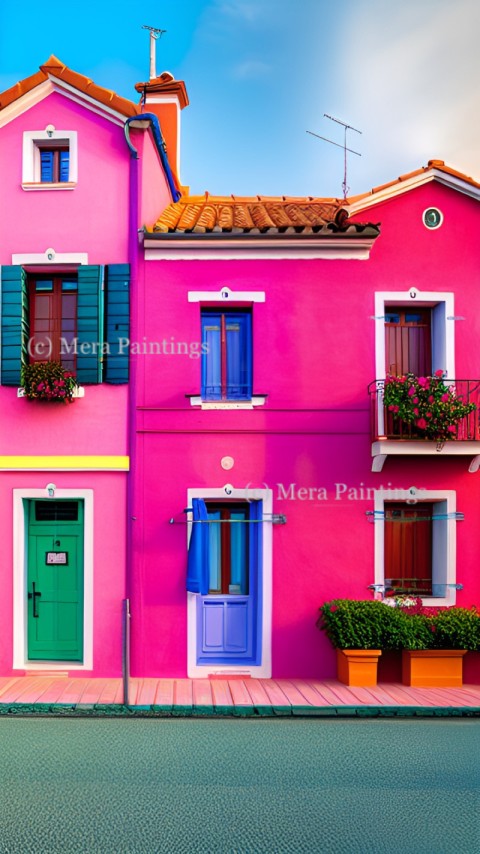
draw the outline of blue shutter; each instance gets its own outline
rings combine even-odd
[[[226,341],[227,375],[226,379],[227,391],[227,399],[250,399],[252,395],[252,361],[251,328],[251,313],[234,313],[226,315]]]
[[[28,291],[25,271],[19,266],[2,266],[1,271],[1,382],[5,385],[19,386],[21,381],[21,367],[28,362],[28,336],[29,332],[28,319]]]
[[[53,151],[44,150],[40,150],[40,164],[41,174],[40,178],[41,182],[53,182],[54,155]]]
[[[130,276],[130,268],[128,264],[115,264],[107,266],[106,289],[106,298],[105,341],[108,346],[104,359],[106,364],[104,380],[108,383],[115,384],[126,384],[129,379],[129,347],[119,339],[129,339],[129,319],[130,303],[129,298]]]
[[[192,510],[193,522],[188,554],[186,591],[207,595],[209,591],[209,526],[206,506],[204,500],[193,498],[192,503]]]
[[[69,151],[59,151],[59,182],[69,182],[69,158],[70,156]]]
[[[202,343],[203,347],[202,356],[202,371],[201,394],[202,398],[206,400],[214,400],[221,399],[221,317],[220,313],[202,312]]]
[[[94,383],[101,383],[101,362],[102,330],[101,321],[102,299],[102,276],[103,270],[101,266],[86,265],[78,268],[77,324],[77,334],[78,342],[76,375],[79,384]]]

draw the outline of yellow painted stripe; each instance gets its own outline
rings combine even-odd
[[[87,456],[0,456],[0,470],[27,470],[31,471],[38,470],[112,470],[129,471],[129,456]]]

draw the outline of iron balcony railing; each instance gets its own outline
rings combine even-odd
[[[371,405],[371,430],[372,442],[381,439],[417,441],[428,438],[432,441],[436,441],[434,437],[426,437],[425,431],[416,428],[415,423],[406,423],[384,406],[384,379],[372,381],[368,388]],[[480,380],[451,380],[443,379],[444,384],[455,387],[456,397],[464,404],[475,404],[475,409],[459,421],[456,425],[456,431],[452,434],[451,441],[459,442],[480,441]],[[445,441],[443,438],[437,441]]]

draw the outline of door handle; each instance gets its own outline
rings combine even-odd
[[[33,600],[32,605],[32,616],[38,619],[39,615],[36,609],[36,603],[37,597],[41,597],[41,592],[36,591],[35,586],[35,582],[32,582],[32,592],[28,594],[28,598]]]

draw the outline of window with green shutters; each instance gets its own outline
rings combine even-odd
[[[63,276],[56,271],[49,280],[47,276],[33,277],[43,299],[30,304],[27,272],[20,266],[2,266],[1,271],[1,383],[5,385],[20,386],[22,365],[43,356],[34,352],[35,341],[42,332],[56,337],[51,347],[46,349],[45,360],[58,358],[61,336],[67,359],[75,359],[75,372],[79,385],[104,382],[115,384],[128,383],[129,369],[128,341],[129,333],[129,265],[85,265],[79,267],[76,273]],[[75,318],[67,317],[75,332],[73,339],[70,330],[64,331],[65,321],[61,297],[62,281],[67,283],[71,291],[75,283]],[[49,283],[51,283],[52,298],[47,298]]]

